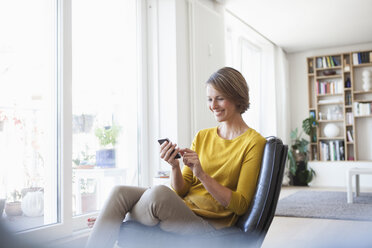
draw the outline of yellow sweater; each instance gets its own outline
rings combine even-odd
[[[244,214],[248,208],[255,192],[257,180],[261,164],[263,150],[267,140],[254,130],[250,128],[243,134],[231,140],[222,139],[217,133],[217,127],[208,129],[202,130],[195,137],[191,147],[198,154],[203,170],[222,185],[232,190],[232,195],[229,205],[225,208],[216,200],[212,196],[204,187],[202,183],[194,176],[192,171],[188,166],[184,166],[182,172],[185,183],[184,188],[180,191],[176,191],[179,196],[183,197],[184,201],[193,212],[207,220],[217,229],[234,225],[240,215]]]

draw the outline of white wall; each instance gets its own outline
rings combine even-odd
[[[205,93],[205,83],[209,76],[225,64],[223,7],[213,0],[149,0],[148,13],[156,16],[148,24],[151,28],[150,51],[153,61],[157,63],[157,67],[149,69],[153,81],[149,88],[154,99],[149,103],[157,106],[150,106],[155,124],[150,122],[150,135],[153,141],[150,162],[150,175],[159,170],[169,170],[169,166],[158,158],[156,139],[162,137],[167,137],[182,147],[189,147],[196,132],[201,129],[214,126],[217,124],[207,107]],[[158,84],[158,92],[156,90]]]
[[[308,57],[321,55],[325,55],[355,51],[372,50],[372,43],[366,43],[364,44],[357,44],[349,46],[335,47],[288,54],[289,77],[290,87],[290,122],[291,130],[297,127],[300,129],[302,128],[302,120],[308,117],[308,99],[307,82],[306,59]],[[338,163],[330,162],[310,162],[309,164],[318,174],[311,185],[316,186],[338,186],[342,187],[346,186],[346,177],[345,175],[348,168],[353,167],[364,167],[366,166],[372,168],[372,162],[336,162]],[[365,186],[372,187],[372,181],[370,176],[366,176],[368,180],[361,179],[362,180],[361,187]],[[366,137],[366,140],[372,141],[372,137]]]
[[[210,1],[209,2],[203,1],[203,3],[196,1],[191,6],[191,11],[189,16],[190,26],[190,70],[191,76],[190,80],[191,92],[191,97],[189,103],[191,106],[191,130],[193,137],[199,130],[211,127],[218,125],[213,116],[207,107],[206,100],[206,91],[205,82],[209,79],[210,75],[225,65],[225,48],[224,43],[225,39],[224,12],[220,5]],[[204,3],[210,3],[207,5]]]
[[[177,109],[177,138],[179,146],[185,146],[189,147],[196,132],[201,129],[215,126],[217,124],[212,115],[207,108],[205,92],[205,83],[211,74],[223,66],[225,62],[224,41],[224,28],[223,9],[221,5],[213,1],[209,0],[190,1],[186,0],[177,0],[176,3],[176,68],[177,102],[173,102]]]

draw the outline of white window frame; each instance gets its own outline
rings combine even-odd
[[[237,41],[236,37],[247,41],[261,51],[261,73],[259,85],[260,93],[257,99],[259,102],[259,113],[266,113],[260,115],[256,121],[260,127],[252,127],[257,130],[264,136],[277,135],[276,125],[277,116],[275,106],[276,99],[275,90],[275,65],[274,60],[275,56],[274,44],[258,33],[242,20],[229,10],[226,10],[225,17],[227,38],[231,39],[231,45],[237,49],[227,47],[226,51],[229,51],[238,54],[241,44],[232,44],[232,42]],[[234,67],[240,70],[241,62],[239,55],[232,55],[231,59]],[[225,44],[229,44],[228,40]],[[226,58],[230,58],[227,54]]]
[[[57,65],[58,69],[57,73],[58,95],[57,120],[57,159],[58,167],[57,171],[58,175],[57,183],[58,191],[57,223],[44,226],[16,233],[17,237],[23,240],[28,240],[33,243],[43,243],[81,235],[81,233],[89,233],[86,223],[88,217],[97,216],[98,212],[81,215],[73,217],[72,208],[72,169],[71,165],[72,157],[72,50],[72,0],[57,0]],[[147,87],[149,86],[148,79],[153,76],[148,76],[148,71],[156,70],[156,67],[150,68],[151,60],[147,60],[149,51],[156,49],[148,46],[147,13],[147,0],[137,1],[138,30],[139,30],[137,38],[140,42],[137,48],[139,57],[138,62],[138,80],[139,84],[138,97],[138,104],[139,108],[138,115],[139,126],[138,130],[139,172],[139,185],[144,186],[150,185],[152,174],[148,172],[151,166],[147,155],[150,151],[149,132],[149,127],[147,124],[152,122],[157,117],[149,115],[149,101],[148,99],[151,94]]]

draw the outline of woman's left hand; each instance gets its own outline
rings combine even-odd
[[[186,149],[181,149],[180,152],[183,158],[183,163],[191,169],[192,169],[194,175],[198,178],[199,178],[204,175],[204,172],[201,166],[201,164],[197,153],[191,149],[185,148]]]

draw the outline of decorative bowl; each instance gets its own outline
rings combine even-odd
[[[323,70],[323,75],[326,76],[335,75],[336,73],[336,71],[334,70],[325,70],[324,72]]]

